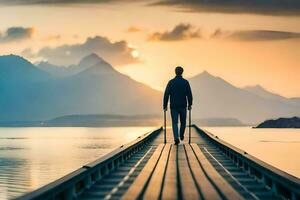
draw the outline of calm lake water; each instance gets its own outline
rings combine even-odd
[[[10,199],[37,188],[61,177],[100,157],[125,143],[132,141],[143,134],[154,129],[154,127],[122,127],[118,128],[0,128],[0,199]]]
[[[300,178],[300,129],[255,129],[248,127],[205,127],[206,130],[216,135],[221,139],[229,143],[266,162],[290,174]]]
[[[83,165],[92,161],[120,146],[137,138],[138,136],[156,128],[153,127],[121,127],[119,128],[0,128],[0,199],[10,199],[37,188],[61,177],[66,174],[79,168]],[[253,129],[249,127],[203,127],[207,130],[235,146],[244,150],[262,160],[295,176],[300,177],[300,129]]]

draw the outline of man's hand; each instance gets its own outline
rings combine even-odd
[[[191,110],[192,108],[192,106],[188,106],[188,110]]]
[[[167,111],[167,107],[163,108],[164,111],[166,112]]]

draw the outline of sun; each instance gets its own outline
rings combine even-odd
[[[131,51],[131,53],[132,57],[137,58],[139,57],[139,52],[136,50],[135,50]]]

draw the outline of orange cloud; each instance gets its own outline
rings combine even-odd
[[[168,41],[172,41],[185,40],[193,38],[201,38],[201,35],[199,30],[194,30],[194,27],[190,24],[185,24],[181,23],[183,24],[179,24],[176,26],[170,31],[160,32],[156,32],[151,34],[148,39],[151,40]]]
[[[43,58],[51,63],[61,65],[70,65],[79,62],[83,57],[88,55],[94,53],[98,54],[110,63],[114,65],[124,65],[134,63],[136,63],[140,61],[138,57],[136,49],[128,44],[127,41],[124,40],[113,42],[109,39],[105,37],[100,36],[96,36],[87,38],[85,42],[71,45],[65,44],[53,48],[48,46],[41,49],[36,53],[33,52],[32,49],[25,49],[21,54],[29,56]]]
[[[47,37],[46,36],[45,41],[49,41],[60,40],[61,38],[61,36],[59,35],[51,35]]]
[[[139,28],[140,27],[132,26],[128,28],[127,31],[127,32],[132,33],[143,31]]]
[[[299,39],[300,37],[300,33],[296,32],[277,31],[275,30],[251,30],[231,31],[233,32],[227,31],[223,31],[220,29],[216,29],[214,33],[211,36],[211,38],[221,38],[234,40],[243,41],[269,41],[280,40],[295,39]]]

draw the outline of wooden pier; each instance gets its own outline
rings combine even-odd
[[[17,198],[21,200],[38,199],[64,199],[68,200],[75,199],[85,200],[114,199],[191,199],[211,199],[215,200],[232,199],[288,199],[295,200],[300,199],[300,180],[259,160],[243,151],[228,144],[212,134],[193,126],[191,130],[191,143],[186,142],[188,138],[177,146],[173,145],[171,129],[167,129],[167,143],[164,143],[164,132],[162,128],[145,134],[129,144],[124,145],[107,155],[37,190]]]

